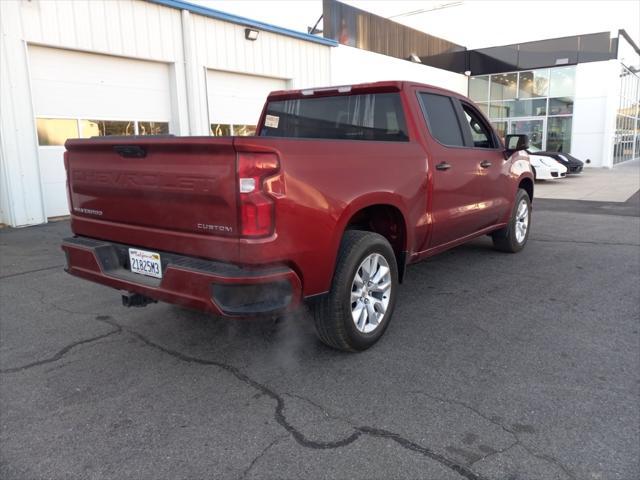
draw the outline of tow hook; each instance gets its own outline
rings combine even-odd
[[[156,303],[158,301],[140,294],[130,292],[122,295],[122,302],[123,306],[128,307],[144,307],[151,303]]]

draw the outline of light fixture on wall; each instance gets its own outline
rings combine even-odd
[[[254,29],[249,28],[245,28],[245,39],[248,40],[253,41],[257,40],[259,33],[259,31]]]

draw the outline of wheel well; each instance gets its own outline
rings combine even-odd
[[[352,216],[347,224],[346,229],[370,231],[380,234],[388,240],[394,251],[398,266],[400,282],[403,278],[406,260],[407,240],[406,222],[401,212],[397,207],[386,204],[378,204],[369,206],[358,211]]]
[[[533,196],[534,188],[533,181],[529,178],[524,178],[519,184],[519,188],[524,189],[527,193],[528,194],[531,201],[533,200]]]

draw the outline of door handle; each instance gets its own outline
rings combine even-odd
[[[488,168],[493,164],[489,161],[485,161],[487,160],[480,162],[480,166],[483,168]]]
[[[436,169],[439,170],[443,171],[447,170],[451,168],[451,165],[446,162],[442,162],[436,165]]]

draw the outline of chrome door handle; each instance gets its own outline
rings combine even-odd
[[[485,160],[480,163],[480,166],[483,168],[488,168],[493,164],[490,162]]]
[[[439,170],[443,171],[447,170],[451,168],[451,165],[446,162],[442,162],[436,165],[436,169]]]

